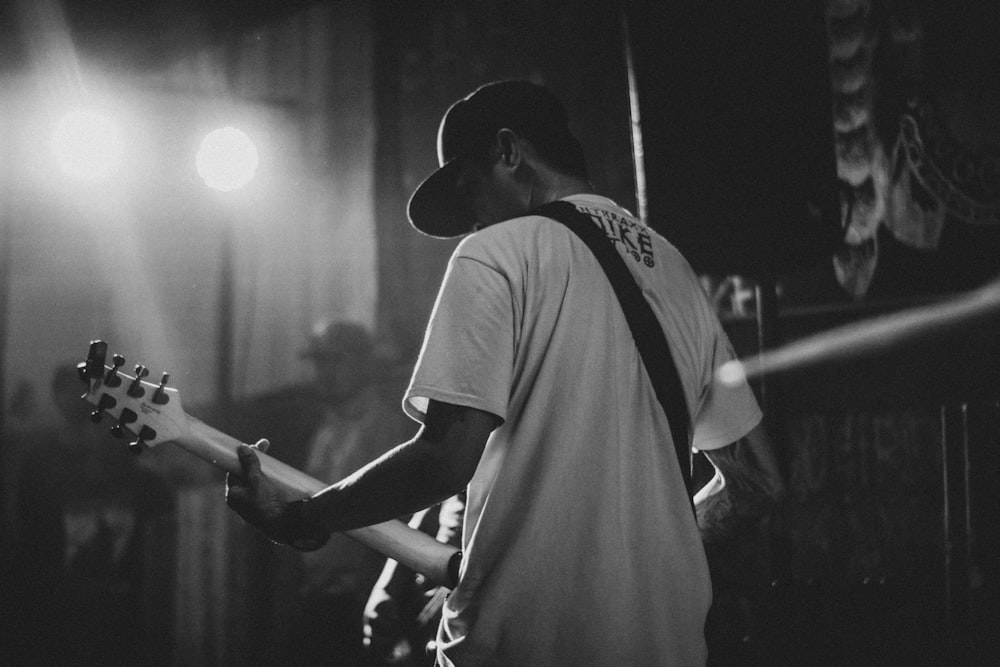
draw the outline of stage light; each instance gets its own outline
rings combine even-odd
[[[88,180],[98,180],[107,177],[118,165],[121,159],[123,150],[123,142],[117,127],[109,117],[97,111],[86,109],[78,109],[67,114],[57,124],[50,139],[50,146],[58,162],[65,172],[75,177]]]
[[[733,387],[739,385],[747,380],[746,372],[743,364],[739,361],[734,360],[724,363],[716,372],[716,379],[724,385],[728,387]]]
[[[254,144],[245,132],[230,126],[209,132],[202,142],[196,157],[197,172],[210,188],[226,192],[241,188],[252,180],[256,171],[259,161],[257,150]]]

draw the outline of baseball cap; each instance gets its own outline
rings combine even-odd
[[[499,130],[508,127],[540,147],[545,146],[554,149],[549,153],[558,153],[565,150],[582,152],[568,125],[568,117],[564,106],[549,90],[540,85],[525,80],[506,80],[485,84],[450,106],[440,122],[437,140],[438,168],[417,187],[409,200],[407,212],[411,224],[420,232],[436,238],[451,238],[471,232],[475,221],[471,212],[465,208],[457,195],[457,184],[460,173],[459,158],[481,156]]]

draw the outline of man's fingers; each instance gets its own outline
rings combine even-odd
[[[247,476],[260,471],[260,465],[259,460],[255,452],[253,447],[242,443],[237,450],[237,454],[241,467],[243,475]]]
[[[226,481],[227,489],[234,485],[250,484],[253,477],[260,472],[260,462],[254,450],[258,450],[261,452],[266,452],[270,445],[269,441],[265,439],[261,439],[252,445],[241,444],[238,448],[236,453],[241,469],[241,475],[236,475],[232,473],[227,474]]]
[[[234,473],[227,473],[226,476],[225,483],[226,493],[228,494],[231,488],[240,487],[246,486],[244,480],[238,475]]]
[[[244,507],[249,503],[248,490],[241,482],[240,477],[230,474],[227,477],[225,499],[228,506],[238,511]]]
[[[237,454],[241,468],[241,477],[244,484],[254,489],[259,485],[259,480],[262,475],[260,462],[252,447],[243,443],[237,450]]]

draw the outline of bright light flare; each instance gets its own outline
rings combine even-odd
[[[716,370],[716,379],[724,385],[728,387],[734,387],[738,386],[747,380],[747,376],[744,366],[741,362],[734,360],[725,363]]]
[[[99,180],[105,178],[114,171],[121,161],[124,146],[122,138],[116,125],[109,117],[97,111],[86,109],[78,109],[67,114],[57,124],[50,139],[50,146],[58,162],[65,172],[75,177],[87,180]]]
[[[227,126],[209,133],[202,142],[196,157],[197,172],[209,187],[224,192],[242,188],[253,179],[259,163],[258,152],[253,142],[245,132],[231,126]]]

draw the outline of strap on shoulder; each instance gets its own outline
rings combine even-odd
[[[653,310],[624,260],[602,230],[590,216],[580,211],[570,202],[559,200],[537,207],[532,213],[553,219],[567,226],[591,249],[607,276],[616,294],[657,397],[667,417],[689,498],[692,497],[692,477],[689,435],[690,419],[682,384],[665,334]]]

